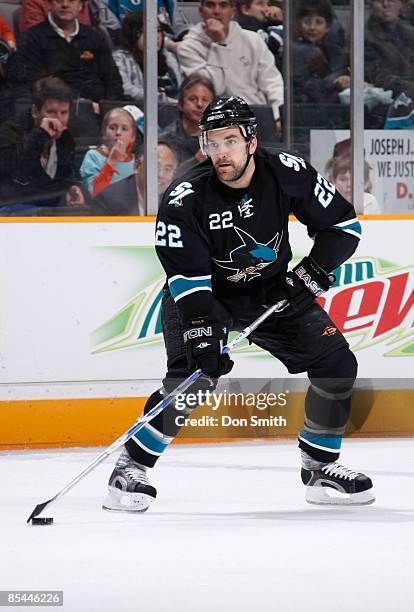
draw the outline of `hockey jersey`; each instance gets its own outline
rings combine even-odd
[[[264,285],[274,282],[286,270],[292,255],[289,239],[289,215],[294,214],[306,227],[314,242],[310,255],[325,271],[331,271],[350,257],[357,246],[362,231],[353,206],[341,196],[336,188],[302,158],[287,152],[272,153],[259,147],[254,155],[255,169],[250,185],[245,189],[230,188],[218,179],[210,160],[200,163],[172,183],[163,196],[156,223],[155,240],[157,254],[166,273],[170,291],[184,319],[202,316],[215,317],[217,301],[223,295],[236,297],[241,294],[259,294]]]

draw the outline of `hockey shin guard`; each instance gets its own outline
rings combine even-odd
[[[357,370],[357,363],[353,354],[347,347],[325,357],[325,364],[320,363],[317,369],[308,372],[311,385],[308,390],[305,401],[305,416],[304,427],[299,435],[299,446],[308,456],[321,463],[329,463],[338,459],[340,452],[342,440],[350,413],[352,389],[355,381]]]

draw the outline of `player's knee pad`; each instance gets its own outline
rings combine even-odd
[[[313,424],[326,430],[336,431],[339,435],[344,430],[350,414],[352,390],[357,373],[357,360],[349,348],[345,347],[325,357],[324,361],[319,363],[317,368],[310,369],[308,373],[311,384],[306,397],[305,406],[305,423]]]
[[[352,389],[357,375],[358,365],[355,356],[348,347],[344,347],[336,351],[325,356],[315,367],[308,370],[308,375],[312,384],[331,393],[336,392],[340,394]]]

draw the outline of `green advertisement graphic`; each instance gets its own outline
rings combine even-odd
[[[398,266],[387,260],[371,257],[355,257],[335,270],[336,281],[332,289],[334,293],[328,311],[349,340],[354,351],[359,351],[380,343],[390,349],[382,354],[388,357],[414,357],[414,333],[413,326],[414,290],[409,291],[413,280],[413,266]],[[136,278],[132,286],[124,288],[131,296],[123,306],[91,333],[92,354],[142,347],[162,342],[161,305],[165,277],[152,247],[94,247],[101,256],[115,258],[118,265],[128,265],[133,271],[137,269]],[[359,299],[362,324],[354,330],[347,331],[346,325],[352,324],[352,317],[347,316],[349,305],[355,296]],[[245,341],[235,351],[261,357],[269,357],[265,352]],[[346,324],[341,327],[341,314]]]

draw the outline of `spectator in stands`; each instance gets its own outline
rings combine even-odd
[[[414,94],[414,29],[398,16],[402,7],[400,0],[370,0],[370,11],[365,30],[365,80],[386,90],[392,90],[395,98],[403,92],[413,98]]]
[[[183,13],[177,6],[177,0],[157,0],[159,22],[166,27],[174,36],[178,36],[182,30],[188,28],[188,23]],[[140,1],[132,0],[100,0],[100,4],[106,3],[112,14],[117,17],[120,27],[126,15],[130,12],[143,12],[144,4],[145,0]]]
[[[111,184],[98,194],[92,204],[92,210],[94,214],[103,215],[146,215],[145,202],[144,154],[142,149],[136,156],[135,174]],[[177,160],[174,150],[166,143],[160,141],[157,148],[158,168],[158,196],[161,197],[169,183],[173,180],[177,165]]]
[[[264,40],[275,57],[276,64],[279,70],[282,70],[283,32],[283,11],[281,7],[269,5],[269,0],[236,0],[236,20],[242,28],[257,32]]]
[[[122,24],[121,37],[121,48],[113,53],[113,57],[121,75],[125,96],[136,101],[142,100],[144,93],[144,25],[142,12],[130,12],[125,17]],[[158,85],[159,99],[165,101],[176,98],[182,78],[177,59],[173,53],[164,48],[164,35],[163,28],[159,22],[158,27]]]
[[[12,54],[16,49],[16,43],[15,38],[4,19],[0,16],[0,123],[8,118],[12,112],[13,100],[13,93],[6,79],[7,69]]]
[[[68,126],[72,93],[69,87],[59,79],[54,77],[47,77],[35,82],[32,98],[33,105],[26,118],[19,123],[10,121],[3,123],[0,127],[0,184],[2,184],[1,197],[3,203],[7,201],[13,205],[1,210],[1,214],[10,214],[16,210],[41,206],[54,206],[65,205],[67,192],[77,179],[73,161],[75,144],[68,130]]]
[[[343,197],[352,203],[352,166],[350,157],[339,157],[337,158],[332,158],[328,163],[326,167],[326,171],[330,181],[334,184]],[[369,176],[371,168],[367,161],[364,161],[364,193],[362,206],[354,204],[355,209],[358,214],[373,215],[380,214],[379,204],[374,195],[370,193],[371,184]]]
[[[28,29],[21,37],[18,48],[10,67],[10,78],[13,85],[20,88],[18,94],[25,93],[35,80],[48,75],[57,76],[71,87],[74,95],[97,102],[102,99],[123,99],[122,81],[109,49],[100,32],[91,27],[79,24],[78,18],[84,6],[83,0],[49,0],[49,12],[47,18],[41,23]]]
[[[409,24],[409,25],[414,26],[414,0],[403,0],[401,10],[399,16]]]
[[[19,16],[19,31],[21,33],[32,27],[41,23],[47,18],[49,10],[49,0],[22,0],[21,8]],[[88,2],[85,2],[78,17],[79,23],[86,25],[91,25],[91,18],[90,16]]]
[[[12,51],[16,51],[16,41],[14,35],[1,15],[0,16],[0,40],[6,42],[9,47]]]
[[[200,148],[199,139],[200,130],[199,127],[199,121],[204,110],[208,105],[216,96],[213,84],[210,79],[197,73],[193,73],[184,79],[178,94],[178,107],[179,115],[178,119],[166,127],[162,132],[160,138],[164,141],[173,145],[176,150],[179,163],[192,159],[194,163],[206,159]]]
[[[136,140],[136,125],[132,114],[123,108],[114,108],[106,113],[103,122],[102,132],[103,138],[103,145],[97,148],[90,149],[85,156],[80,169],[80,173],[84,184],[93,198],[111,184],[134,174],[134,156]]]
[[[174,178],[178,166],[177,157],[174,148],[169,144],[160,140],[157,147],[157,157],[158,163],[157,167],[158,171],[157,173],[158,177],[158,199],[160,200],[162,196]]]
[[[199,11],[203,21],[192,27],[178,47],[178,55],[183,72],[187,76],[196,72],[211,79],[217,95],[231,95],[241,91],[245,100],[250,104],[270,104],[272,108],[278,132],[281,130],[279,108],[283,103],[283,79],[275,64],[273,55],[258,34],[244,29],[235,21],[235,4],[233,0],[201,0]]]
[[[297,102],[339,102],[338,92],[350,87],[349,64],[349,54],[342,44],[336,41],[332,34],[328,37],[334,18],[334,13],[330,0],[302,0],[297,7],[296,16],[298,37],[294,45],[294,62],[293,81],[295,98]]]

